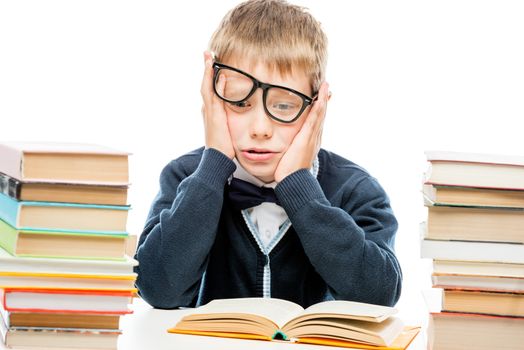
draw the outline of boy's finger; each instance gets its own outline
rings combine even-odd
[[[212,89],[213,72],[212,63],[212,57],[210,52],[206,51],[204,54],[204,58],[205,66],[203,78],[201,88],[201,94],[203,98],[205,103],[211,103]]]
[[[314,102],[311,110],[309,114],[307,123],[309,123],[311,128],[315,128],[318,129],[320,125],[322,125],[325,115],[327,100],[327,83],[323,82],[320,87],[318,97]]]
[[[315,102],[318,103],[317,116],[315,119],[317,126],[319,127],[322,125],[325,118],[326,113],[327,109],[327,103],[329,99],[329,86],[327,82],[323,82],[321,86],[318,98],[319,99]]]

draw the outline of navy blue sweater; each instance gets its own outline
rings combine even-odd
[[[234,162],[214,149],[205,150],[201,148],[172,161],[163,170],[160,177],[160,190],[153,203],[140,239],[136,257],[139,262],[137,285],[141,296],[150,304],[159,308],[171,308],[202,305],[213,299],[262,296],[264,284],[264,265],[270,273],[271,297],[287,299],[305,307],[324,300],[342,299],[394,306],[400,296],[402,273],[393,250],[397,224],[387,196],[375,179],[357,165],[325,150],[318,152],[319,172],[316,178],[306,169],[293,172],[275,187],[276,195],[289,217],[291,226],[283,237],[267,255],[262,252],[240,212],[232,209],[224,192],[227,181],[236,168]]]

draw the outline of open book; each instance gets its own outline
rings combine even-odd
[[[198,308],[192,313],[185,316],[172,328],[167,331],[172,333],[266,340],[287,340],[296,342],[376,349],[405,349],[420,330],[416,328],[406,330],[401,320],[392,316],[397,311],[393,308],[370,304],[347,301],[329,301],[316,304],[304,310],[301,306],[286,300],[270,298],[240,298],[215,300]]]

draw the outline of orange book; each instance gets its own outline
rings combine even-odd
[[[185,316],[173,327],[167,330],[172,333],[261,340],[282,340],[291,342],[327,345],[355,348],[399,350],[405,349],[419,332],[419,327],[405,327],[401,320],[393,316],[397,310],[385,306],[338,300],[319,303],[304,309],[297,304],[285,300],[270,298],[240,298],[215,300],[198,308],[192,313]]]

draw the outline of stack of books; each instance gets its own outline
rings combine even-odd
[[[428,332],[428,348],[433,350],[476,349],[522,349],[524,342],[524,157],[446,152],[425,152],[430,165],[423,188],[425,204],[428,208],[428,221],[422,225],[421,256],[433,260],[432,287],[443,289],[442,312],[431,314]]]
[[[125,254],[128,235],[126,227],[129,207],[127,203],[128,177],[128,153],[94,145],[56,143],[0,142],[0,332],[4,344],[10,347],[116,349],[120,317],[131,312],[129,306],[136,291],[134,284],[136,278],[133,269],[137,262]]]

